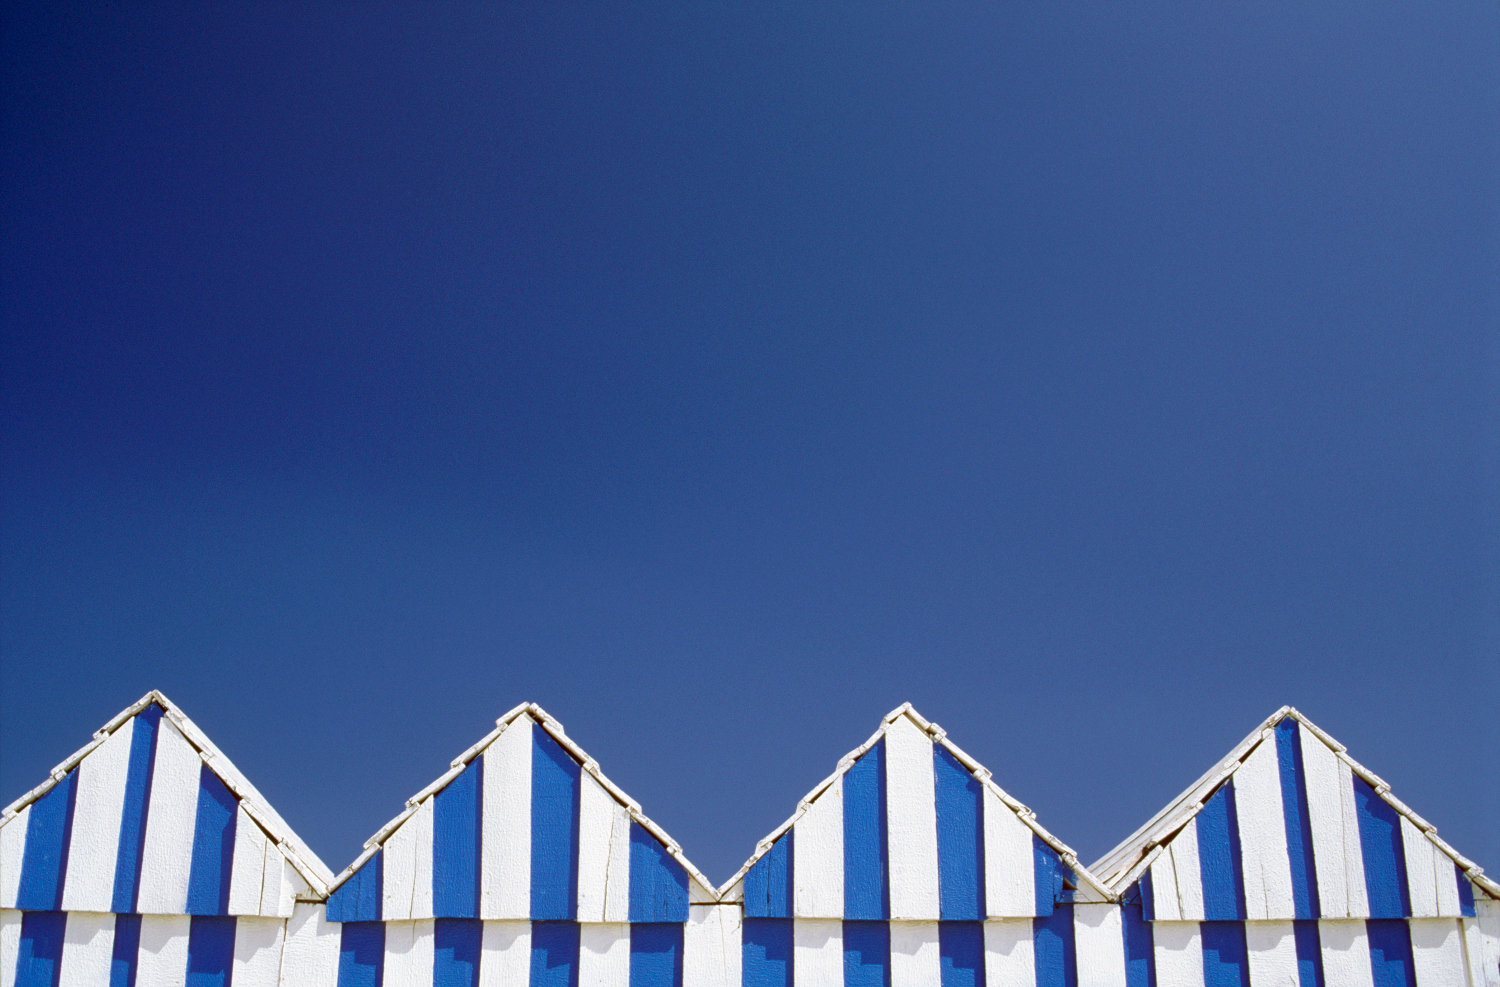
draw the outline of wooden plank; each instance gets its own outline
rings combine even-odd
[[[570,920],[576,918],[577,898],[577,835],[581,766],[546,730],[536,729],[532,731],[530,916],[535,920]]]
[[[1354,776],[1348,763],[1340,759],[1338,763],[1343,838],[1344,842],[1343,859],[1348,900],[1348,917],[1368,918],[1370,913],[1365,871],[1364,855],[1361,847],[1358,811],[1354,789]]]
[[[630,946],[631,926],[625,923],[607,923],[585,922],[580,924],[578,987],[630,987]]]
[[[112,903],[133,726],[132,720],[106,738],[102,744],[84,758],[78,767],[77,793],[70,842],[67,879],[62,900],[63,910],[71,911],[111,912]]]
[[[29,804],[0,828],[0,909],[14,909],[17,903],[18,892],[31,806]],[[13,967],[10,975],[14,977]]]
[[[604,905],[604,920],[612,922],[628,921],[630,917],[631,887],[631,846],[632,820],[626,807],[616,803],[612,815],[608,863],[607,884]]]
[[[846,770],[842,779],[843,786],[845,918],[855,920],[884,920],[889,918],[888,837],[886,826],[886,743],[883,737]],[[753,915],[747,896],[746,916]]]
[[[1412,917],[1433,918],[1440,916],[1434,857],[1436,848],[1420,829],[1411,823],[1404,815],[1399,818]]]
[[[1500,902],[1485,898],[1476,901],[1477,918],[1465,920],[1466,948],[1470,939],[1477,940],[1480,957],[1472,965],[1474,969],[1483,971],[1483,979],[1477,977],[1471,978],[1487,987],[1500,987]],[[1472,955],[1473,950],[1465,950]]]
[[[834,919],[793,919],[793,987],[824,987],[843,983],[843,958],[842,921]]]
[[[1073,909],[1075,945],[1077,961],[1078,987],[1127,987],[1121,906],[1105,903],[1101,904],[1075,904]]]
[[[1032,917],[1036,914],[1035,891],[1035,871],[1032,847],[1033,833],[991,788],[986,787],[982,810],[985,846],[985,888],[987,917],[996,918]]]
[[[278,864],[282,877],[280,882],[278,908],[275,914],[280,917],[289,918],[294,912],[297,897],[309,893],[309,887],[307,883],[287,859],[283,856]],[[270,846],[268,856],[272,853],[281,856],[274,846]]]
[[[1296,919],[1286,833],[1286,825],[1276,745],[1269,737],[1253,751],[1232,777],[1238,821],[1246,914],[1248,920],[1279,919]]]
[[[934,921],[892,921],[890,925],[891,987],[930,987],[941,983],[941,955],[938,923]]]
[[[415,812],[386,838],[381,850],[382,864],[382,915],[388,922],[412,919],[412,904],[414,895],[418,833]]]
[[[411,907],[410,917],[414,920],[433,918],[432,872],[433,856],[433,822],[434,806],[430,797],[409,820],[409,825],[413,826],[414,854]]]
[[[794,895],[794,916],[810,918],[842,918],[844,913],[844,858],[843,777],[839,777],[810,804],[796,824],[793,869]]]
[[[886,734],[887,814],[890,916],[892,920],[936,920],[940,918],[940,906],[933,754],[933,744],[930,738],[907,717],[901,716],[891,723]]]
[[[297,903],[288,921],[282,965],[280,987],[336,987],[341,941],[341,924],[326,922],[324,906],[320,903]]]
[[[1177,880],[1174,859],[1169,848],[1160,853],[1150,867],[1150,875],[1152,894],[1153,920],[1168,921],[1182,921],[1182,915],[1180,898],[1177,892]]]
[[[1463,917],[1459,892],[1459,882],[1465,879],[1457,871],[1450,857],[1433,846],[1432,862],[1434,891],[1438,906],[1437,916],[1456,918]]]
[[[109,912],[68,912],[60,966],[57,976],[57,987],[98,987],[109,984],[114,937],[115,916]],[[106,894],[112,894],[112,881]]]
[[[262,860],[261,871],[262,875],[260,900],[256,914],[267,917],[291,917],[291,902],[282,910],[282,879],[285,860],[280,851],[268,838],[262,846]]]
[[[586,772],[581,777],[578,866],[578,921],[594,923],[605,922],[606,900],[609,889],[609,869],[616,814],[615,808],[623,809],[595,778]]]
[[[1319,934],[1325,983],[1330,987],[1374,987],[1368,940],[1364,921],[1356,919],[1337,919],[1319,921]]]
[[[1157,983],[1166,987],[1204,987],[1204,972],[1200,928],[1198,922],[1168,922],[1158,921],[1152,925]],[[1336,987],[1331,980],[1328,987]]]
[[[741,987],[741,909],[729,906],[712,905],[692,905],[689,911],[689,919],[684,930],[683,987]]]
[[[236,918],[233,967],[230,983],[235,987],[278,987],[281,973],[281,963],[286,924],[284,919],[273,917],[243,917]]]
[[[945,920],[974,921],[986,918],[983,881],[983,795],[985,787],[944,745],[933,743],[933,752],[940,917]]]
[[[0,987],[14,987],[16,977],[22,919],[23,914],[20,910],[8,909],[0,909]]]
[[[481,865],[481,917],[488,919],[524,919],[530,917],[531,855],[532,737],[533,721],[525,715],[515,718],[484,753],[484,846]]]
[[[1334,752],[1309,730],[1300,730],[1299,734],[1302,756],[1321,917],[1346,917],[1350,916],[1348,879],[1344,857],[1345,851],[1343,800],[1341,796],[1340,763]]]
[[[1251,987],[1299,987],[1299,969],[1294,925],[1292,921],[1252,921],[1246,923],[1245,928],[1249,972]]]
[[[267,837],[241,805],[237,812],[228,908],[229,915],[260,915],[264,877]]]
[[[54,912],[59,910],[64,889],[67,845],[66,835],[72,814],[72,797],[76,789],[77,771],[60,779],[32,803],[16,905],[23,910],[37,912]],[[49,950],[55,948],[60,950],[64,929],[60,923],[54,931],[44,920],[37,928],[37,950]],[[54,962],[56,958],[47,953],[37,952],[27,966],[38,970],[33,964]],[[42,976],[40,972],[28,976]]]
[[[479,987],[530,987],[531,927],[529,920],[497,920],[483,922]]]
[[[184,915],[148,915],[142,915],[135,987],[184,987],[185,982],[191,917]]]
[[[1032,918],[1008,918],[984,922],[986,983],[998,987],[1035,987],[1035,963]],[[988,816],[989,802],[986,806]]]
[[[432,887],[434,916],[477,919],[479,913],[482,831],[482,787],[483,759],[475,759],[470,761],[458,775],[433,795],[433,872]],[[469,942],[455,932],[455,955],[471,955],[477,959],[480,947],[477,935]]]
[[[151,777],[137,908],[141,914],[181,914],[186,907],[202,764],[198,754],[172,722],[164,718],[159,725],[155,760]]]
[[[1200,921],[1204,919],[1204,899],[1199,852],[1197,822],[1195,817],[1168,843],[1167,852],[1172,856],[1180,918],[1184,921]],[[1165,889],[1153,883],[1158,909]]]
[[[435,920],[430,919],[386,923],[383,987],[432,987]]]
[[[1469,987],[1462,930],[1459,920],[1449,918],[1414,918],[1409,921],[1410,936],[1417,982],[1421,987]]]

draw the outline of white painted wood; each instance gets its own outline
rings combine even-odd
[[[632,820],[627,808],[617,804],[613,815],[608,868],[607,889],[604,906],[605,921],[624,922],[629,921],[630,852],[630,829]]]
[[[1326,987],[1373,987],[1373,978],[1365,922],[1356,918],[1319,921],[1319,934]]]
[[[1164,849],[1152,864],[1150,870],[1152,883],[1154,920],[1161,921],[1182,921],[1181,901],[1177,891],[1177,880],[1174,859],[1169,849]]]
[[[191,919],[188,915],[154,915],[146,914],[141,920],[136,976],[136,987],[184,987]],[[163,736],[169,723],[164,717],[159,726]]]
[[[1205,915],[1197,832],[1197,819],[1195,816],[1169,843],[1166,852],[1172,856],[1181,921],[1202,921]],[[1160,900],[1161,890],[1153,884],[1156,901]]]
[[[412,916],[412,903],[415,878],[418,827],[413,813],[387,837],[382,848],[382,914],[385,920],[409,920]]]
[[[277,910],[273,914],[288,919],[294,912],[297,897],[307,895],[310,889],[307,883],[287,859],[281,855],[279,850],[272,846],[268,852],[267,868],[269,872],[273,867],[280,871],[281,875]]]
[[[273,917],[240,917],[236,921],[233,967],[231,981],[232,987],[275,987],[279,984],[286,923],[284,919]]]
[[[114,934],[115,915],[109,913],[74,911],[67,914],[62,954],[57,983],[59,987],[101,987],[109,984]]]
[[[938,923],[934,921],[891,921],[890,926],[891,972],[891,987],[930,987],[941,983],[941,961]]]
[[[890,916],[894,920],[937,920],[940,916],[933,747],[932,740],[907,717],[901,716],[891,723],[885,736]]]
[[[1247,919],[1294,919],[1296,915],[1287,845],[1278,758],[1274,738],[1262,741],[1236,771],[1232,778],[1241,849]]]
[[[385,922],[385,945],[383,987],[432,987],[434,936],[434,919]]]
[[[1158,922],[1152,924],[1157,983],[1174,987],[1204,987],[1204,976],[1200,927],[1197,922]]]
[[[0,828],[0,908],[13,909],[17,902],[19,883],[31,806],[27,806]],[[10,976],[15,977],[13,968]]]
[[[629,812],[591,774],[583,772],[581,788],[578,892],[578,921],[583,922],[628,922],[629,882]]]
[[[530,921],[518,920],[483,921],[479,987],[528,987],[530,975]]]
[[[689,918],[684,930],[683,987],[741,987],[742,954],[741,911],[738,907],[715,905],[694,905],[689,907]]]
[[[984,922],[986,979],[987,984],[997,987],[1035,987],[1035,961],[1033,920],[1028,918],[1009,918]]]
[[[68,854],[68,867],[62,905],[64,911],[109,912],[112,908],[114,881],[134,719],[108,737],[79,763],[75,783],[78,787]]]
[[[290,917],[291,911],[290,902],[282,909],[282,882],[284,858],[279,849],[267,838],[262,847],[261,878],[261,890],[257,913],[262,916]]]
[[[1404,816],[1399,817],[1412,911],[1412,917],[1437,917],[1442,914],[1439,909],[1435,879],[1434,855],[1437,849],[1424,834]]]
[[[164,717],[158,724],[157,745],[152,773],[137,903],[138,911],[144,914],[180,914],[185,910],[202,764],[198,754],[170,719]]]
[[[481,917],[488,919],[524,919],[530,917],[531,865],[531,805],[533,736],[534,722],[523,714],[512,721],[484,753],[483,816],[484,844],[481,855]]]
[[[630,925],[623,923],[581,923],[580,928],[578,987],[629,987],[630,975]]]
[[[843,966],[842,920],[820,919],[793,919],[793,982],[796,987],[824,987],[842,984]]]
[[[1309,730],[1303,728],[1299,733],[1302,752],[1314,861],[1322,916],[1345,917],[1350,916],[1348,880],[1344,858],[1345,847],[1343,805],[1340,784],[1340,764],[1334,752]]]
[[[235,838],[228,907],[228,915],[260,915],[264,879],[266,845],[268,841],[264,833],[241,805],[237,811]]]
[[[1300,987],[1297,959],[1294,926],[1291,920],[1247,922],[1245,927],[1251,987]]]
[[[339,956],[341,944],[341,923],[327,922],[325,915],[325,906],[321,903],[297,903],[288,921],[281,972],[281,987],[336,987]]]
[[[982,802],[984,834],[986,909],[991,918],[1031,917],[1035,915],[1035,871],[1032,830],[1026,826],[993,790],[986,786]]]
[[[823,918],[842,918],[844,909],[843,778],[841,774],[810,805],[795,826],[793,847],[794,915],[798,917]]]
[[[1343,825],[1345,882],[1347,887],[1350,917],[1365,918],[1369,916],[1368,896],[1363,865],[1363,858],[1353,786],[1354,780],[1352,769],[1347,762],[1340,760],[1338,766]]]
[[[1126,987],[1126,975],[1121,908],[1117,905],[1105,903],[1101,904],[1074,904],[1074,928],[1078,981],[1078,987]]]
[[[1452,859],[1433,846],[1433,883],[1438,905],[1438,917],[1462,918],[1462,911],[1458,891],[1458,881],[1464,879],[1459,877]]]
[[[1412,918],[1409,923],[1415,971],[1418,987],[1468,987],[1464,945],[1461,925],[1458,920],[1449,918]]]
[[[1479,974],[1471,973],[1471,980],[1486,987],[1500,987],[1500,902],[1481,897],[1476,900],[1477,918],[1464,920],[1466,945],[1466,951],[1470,957],[1471,968]]]
[[[407,823],[413,828],[413,875],[410,914],[412,919],[427,919],[433,917],[432,885],[434,799],[429,797]]]
[[[0,987],[14,987],[19,951],[20,936],[23,912],[11,909],[2,909],[0,913]]]

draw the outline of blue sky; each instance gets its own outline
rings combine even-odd
[[[417,790],[518,701],[542,703],[718,882],[888,710],[910,699],[1090,861],[1123,838],[1282,703],[1294,704],[1344,742],[1464,853],[1500,868],[1500,445],[1500,8],[1482,3],[1179,3],[591,5],[8,5],[0,22],[0,385],[0,801],[19,796],[113,713],[155,686],[183,705],[336,871]]]

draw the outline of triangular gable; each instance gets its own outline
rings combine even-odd
[[[1291,707],[1283,707],[1136,833],[1090,868],[1127,899],[1139,895],[1148,919],[1172,921],[1345,918],[1474,917],[1476,892],[1500,899],[1500,888],[1476,865],[1438,838],[1436,829],[1394,796],[1385,782],[1350,757],[1343,746]]]
[[[289,916],[298,895],[324,895],[333,875],[230,762],[178,708],[155,689],[97,731],[92,741],[53,769],[48,779],[0,813],[0,909],[159,914]]]
[[[605,777],[594,760],[567,737],[561,725],[535,704],[522,704],[497,720],[496,728],[452,762],[449,770],[408,800],[406,808],[368,840],[361,856],[336,880],[327,904],[329,921],[367,921],[459,917],[493,919],[574,920],[584,922],[683,922],[690,904],[717,901],[709,883],[682,853],[679,845],[642,813],[639,805]]]
[[[872,737],[840,760],[834,773],[802,799],[794,815],[759,843],[755,854],[718,892],[724,900],[743,900],[745,917],[851,919],[970,920],[1051,915],[1054,904],[1073,897],[1066,884],[1081,882],[1085,897],[1106,901],[1107,890],[1078,863],[1075,853],[1036,822],[1034,813],[995,784],[989,771],[946,738],[945,731],[921,717],[908,703],[888,714]]]

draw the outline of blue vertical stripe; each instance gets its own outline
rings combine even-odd
[[[675,922],[633,924],[630,928],[630,947],[629,980],[630,987],[682,987],[683,971],[683,924]]]
[[[792,916],[794,849],[794,828],[779,838],[766,853],[761,856],[746,874],[744,892],[744,913],[746,917],[788,918]]]
[[[1378,919],[1408,917],[1411,913],[1409,893],[1399,818],[1394,808],[1377,794],[1362,778],[1354,777],[1353,782],[1356,812],[1370,913],[1370,917]]]
[[[337,976],[337,987],[382,987],[385,934],[385,923],[377,921],[347,921],[340,927],[341,942]]]
[[[226,915],[231,882],[238,802],[222,781],[205,763],[200,770],[200,783],[185,911],[193,916]]]
[[[383,849],[380,849],[328,897],[326,904],[326,919],[332,922],[368,922],[381,920],[383,905]]]
[[[1294,935],[1299,981],[1299,987],[1325,987],[1325,983],[1322,963],[1320,937],[1317,920],[1299,920],[1294,923]]]
[[[793,919],[745,918],[742,927],[742,987],[793,987]]]
[[[984,951],[984,931],[982,921],[941,921],[939,926],[940,978],[941,987],[985,987],[986,983]]]
[[[1288,716],[1276,726],[1275,730],[1283,812],[1296,919],[1314,919],[1320,917],[1320,910],[1312,845],[1310,816],[1300,740],[1300,729],[1296,720]]]
[[[433,987],[478,987],[483,923],[477,918],[440,917],[434,922]]]
[[[641,923],[686,922],[688,917],[688,875],[681,863],[674,858],[660,842],[638,823],[632,821],[630,829],[628,921]]]
[[[116,914],[115,919],[110,972],[109,987],[135,987],[141,924],[141,916],[137,914]]]
[[[1144,916],[1141,905],[1122,905],[1122,934],[1125,963],[1126,987],[1156,987],[1156,975],[1154,963],[1154,942],[1151,926]]]
[[[131,913],[136,908],[147,816],[149,792],[154,766],[154,757],[163,709],[153,702],[134,717],[123,805],[112,901],[112,909],[117,913]]]
[[[1149,866],[1141,875],[1139,881],[1140,897],[1143,913],[1144,921],[1154,921],[1156,917],[1154,913],[1154,884]]]
[[[1047,916],[1052,914],[1064,885],[1064,865],[1059,855],[1038,836],[1034,832],[1032,837],[1033,847],[1034,885],[1036,915]]]
[[[581,768],[544,729],[533,728],[532,780],[531,917],[535,920],[576,919]]]
[[[844,863],[845,918],[857,920],[885,920],[889,917],[888,845],[886,798],[885,748],[883,739],[854,763],[845,773],[843,784]]]
[[[1243,922],[1227,921],[1208,921],[1200,924],[1205,987],[1250,987],[1250,978],[1245,930]]]
[[[236,923],[233,917],[213,915],[193,915],[190,923],[185,987],[231,987]]]
[[[61,909],[77,789],[76,781],[78,773],[75,768],[32,804],[29,812],[16,906],[20,910],[48,911]]]
[[[531,954],[529,987],[578,987],[579,926],[576,922],[562,921],[533,921],[531,928]]]
[[[942,744],[934,744],[934,764],[940,903],[940,918],[951,920],[983,920],[986,916],[983,874],[984,855],[981,784]]]
[[[1203,892],[1205,919],[1209,921],[1245,920],[1243,870],[1232,778],[1218,789],[1196,817],[1200,870]]]
[[[15,987],[57,987],[60,970],[67,914],[59,911],[30,911],[23,914],[17,960]]]
[[[842,927],[844,958],[844,987],[891,987],[889,923],[882,921],[865,921],[845,920]]]
[[[433,841],[433,904],[435,917],[477,918],[479,914],[479,897],[482,844],[482,785],[483,757],[476,757],[446,786],[434,796]]]
[[[1036,987],[1077,987],[1078,982],[1072,905],[1062,905],[1055,908],[1051,914],[1033,919],[1033,938]]]
[[[1461,913],[1462,916],[1472,918],[1477,917],[1473,886],[1462,869],[1455,863],[1454,867]]]
[[[1373,919],[1366,922],[1373,982],[1374,987],[1417,987],[1408,925],[1406,921]]]

